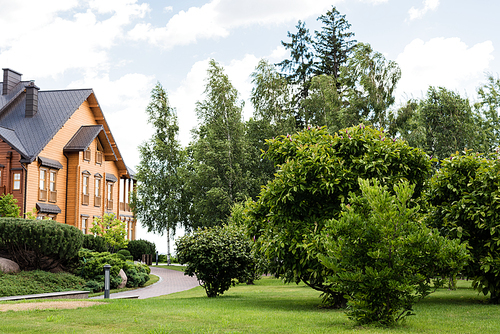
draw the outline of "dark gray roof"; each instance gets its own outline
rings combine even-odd
[[[81,126],[79,130],[75,134],[65,146],[63,151],[82,151],[87,149],[92,142],[103,129],[103,125],[92,125],[90,126]]]
[[[39,213],[47,213],[56,214],[61,213],[61,209],[56,205],[52,204],[44,203],[37,202],[36,204],[36,208]]]
[[[106,178],[105,176],[106,181],[112,182],[116,182],[118,180],[116,176],[110,173],[106,173]]]
[[[28,153],[21,142],[21,141],[17,136],[15,132],[15,131],[0,126],[0,137],[10,146],[14,149],[15,149],[20,153],[23,158],[27,158],[28,157]]]
[[[136,178],[135,179],[136,174],[134,170],[131,168],[127,166],[126,166],[128,174],[129,174],[131,178],[135,180]]]
[[[5,139],[4,135],[10,135],[6,132],[0,132],[0,136],[22,155],[25,162],[32,162],[66,122],[86,99],[93,93],[92,89],[73,90],[38,91],[38,112],[32,117],[25,117],[26,94],[21,94],[3,110],[0,116],[0,126],[12,130],[17,138],[17,142],[8,141],[13,139],[13,135]],[[21,82],[11,93],[0,97],[0,109],[8,103],[19,91],[19,86],[23,91],[25,82]]]
[[[47,167],[58,169],[63,169],[63,166],[59,161],[39,156],[38,159],[41,165]]]

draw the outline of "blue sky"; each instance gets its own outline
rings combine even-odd
[[[25,80],[33,79],[42,90],[73,88],[93,88],[127,164],[133,167],[140,161],[137,146],[149,138],[150,128],[144,111],[149,101],[150,91],[158,80],[167,89],[172,106],[176,107],[181,130],[180,139],[184,146],[190,141],[190,129],[196,126],[195,103],[202,99],[208,59],[213,58],[221,64],[246,104],[244,117],[249,118],[252,109],[248,98],[252,87],[249,76],[260,58],[265,58],[274,63],[283,60],[287,55],[280,42],[287,39],[287,31],[295,32],[298,19],[304,21],[311,32],[321,29],[316,18],[334,6],[345,15],[358,41],[371,44],[373,48],[400,65],[403,74],[396,93],[398,103],[410,97],[421,97],[429,86],[443,86],[474,99],[477,86],[484,82],[486,72],[499,76],[500,70],[500,24],[497,17],[500,12],[500,2],[488,0],[466,1],[454,0],[328,0],[211,0],[144,1],[138,0],[66,0],[22,1],[0,0],[0,66],[21,72]]]

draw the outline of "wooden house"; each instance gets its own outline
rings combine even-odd
[[[135,185],[134,172],[127,167],[110,130],[103,113],[92,89],[57,90],[47,91],[40,90],[32,81],[22,81],[21,74],[10,69],[3,69],[3,80],[0,84],[0,194],[11,193],[17,200],[22,212],[30,212],[35,208],[39,219],[47,217],[62,223],[73,225],[88,234],[94,217],[101,217],[106,213],[114,213],[118,219],[126,222],[128,240],[134,240],[136,222],[129,205],[129,195],[133,190]]]

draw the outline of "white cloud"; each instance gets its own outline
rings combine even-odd
[[[483,76],[493,58],[492,54],[494,49],[491,41],[486,41],[469,47],[458,38],[435,38],[425,42],[420,39],[416,39],[406,46],[403,52],[399,54],[396,60],[402,71],[402,77],[398,85],[396,95],[399,99],[404,93],[417,98],[426,92],[429,86],[442,86],[451,90],[460,90],[460,94],[465,92],[472,94]]]
[[[389,1],[387,0],[361,0],[361,2],[368,3],[374,5],[383,4],[381,3],[386,3]]]
[[[304,19],[311,16],[320,14],[331,7],[333,3],[342,1],[320,0],[313,1],[305,0],[257,0],[252,1],[214,0],[200,7],[192,7],[185,11],[181,11],[173,16],[164,27],[154,27],[149,23],[139,23],[129,33],[129,37],[134,40],[145,40],[152,44],[168,49],[178,45],[185,45],[193,43],[200,39],[213,39],[227,37],[232,29],[256,24],[263,25],[272,25]]]
[[[0,62],[3,66],[21,70],[26,77],[37,78],[50,76],[55,77],[70,69],[94,69],[106,70],[111,66],[108,52],[123,35],[124,26],[130,23],[133,18],[143,17],[150,7],[144,4],[135,4],[136,0],[115,1],[111,2],[91,1],[79,12],[68,18],[63,18],[58,16],[64,11],[76,8],[78,4],[74,1],[51,1],[49,8],[38,7],[38,2],[15,2],[23,5],[7,7],[7,12],[2,8],[2,18],[0,22],[0,30],[14,33],[4,34],[0,38]],[[107,13],[106,19],[99,20],[96,14]]]
[[[408,12],[409,14],[409,20],[419,19],[423,17],[429,10],[436,10],[439,5],[439,0],[424,0],[423,4],[424,6],[422,9],[418,9],[412,6]]]

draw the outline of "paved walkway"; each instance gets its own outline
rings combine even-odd
[[[156,283],[147,287],[134,290],[110,294],[111,299],[118,297],[138,295],[140,299],[155,297],[181,291],[188,290],[197,286],[199,286],[198,280],[194,277],[187,276],[182,272],[163,268],[151,267],[151,273],[160,277],[160,280]],[[97,296],[90,299],[103,299],[103,296]]]

